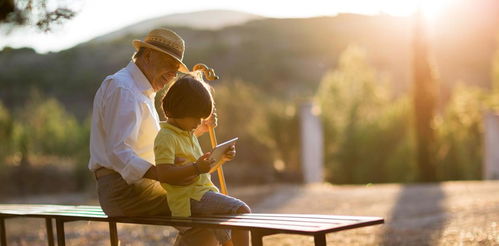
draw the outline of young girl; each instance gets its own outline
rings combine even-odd
[[[177,80],[168,90],[163,102],[163,109],[168,120],[160,123],[161,128],[155,140],[154,149],[158,175],[161,184],[168,194],[168,204],[173,216],[180,216],[185,217],[193,215],[230,214],[251,213],[250,208],[241,200],[221,194],[211,180],[209,171],[214,162],[208,158],[210,153],[203,154],[197,138],[194,134],[194,130],[199,127],[203,119],[208,118],[212,113],[214,103],[208,85],[187,74]],[[249,245],[249,235],[247,231],[236,230],[232,231],[228,230],[216,229],[214,233],[218,241],[224,245]],[[235,146],[224,155],[227,160],[234,158],[235,152]],[[186,179],[193,181],[190,185],[172,185]],[[181,164],[174,164],[175,157],[185,158],[185,162]]]

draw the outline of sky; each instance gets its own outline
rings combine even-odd
[[[372,15],[381,13],[398,16],[407,16],[412,14],[418,6],[422,6],[430,17],[436,14],[449,0],[314,0],[300,1],[278,0],[264,0],[240,1],[235,0],[185,1],[150,0],[48,0],[51,7],[68,7],[77,11],[77,16],[52,30],[48,33],[19,28],[12,32],[7,34],[0,32],[0,49],[6,46],[17,48],[24,47],[31,47],[40,53],[55,52],[66,49],[78,44],[121,28],[147,19],[172,14],[214,9],[236,10],[260,15],[265,17],[280,18],[304,18],[316,16],[333,16],[339,13],[354,13]],[[65,2],[71,2],[70,5],[57,5]]]

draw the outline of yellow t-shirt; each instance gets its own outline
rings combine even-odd
[[[192,132],[183,130],[166,122],[160,122],[161,129],[156,137],[154,145],[155,161],[157,165],[166,164],[173,164],[176,157],[181,157],[187,160],[180,165],[194,162],[203,155],[202,151],[197,138]],[[190,204],[190,199],[200,200],[207,191],[213,191],[218,192],[218,188],[211,182],[210,174],[205,173],[200,175],[196,182],[187,186],[178,186],[165,183],[161,183],[162,187],[168,192],[167,201],[173,216],[187,217],[191,215]]]

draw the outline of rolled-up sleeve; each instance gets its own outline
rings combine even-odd
[[[138,100],[136,100],[132,92],[125,88],[117,88],[106,98],[103,113],[103,122],[106,135],[106,145],[108,148],[110,160],[113,164],[115,171],[119,172],[125,181],[129,184],[134,183],[142,178],[147,171],[153,164],[138,156],[131,146],[136,146],[139,137],[142,120],[143,108]]]

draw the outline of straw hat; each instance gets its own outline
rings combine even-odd
[[[140,40],[133,40],[132,44],[137,51],[141,47],[149,48],[161,52],[170,56],[179,62],[180,66],[179,71],[184,72],[184,73],[189,71],[185,64],[182,61],[184,53],[185,47],[184,41],[179,35],[172,31],[168,29],[162,28],[151,30],[148,34],[144,39],[144,41]]]

